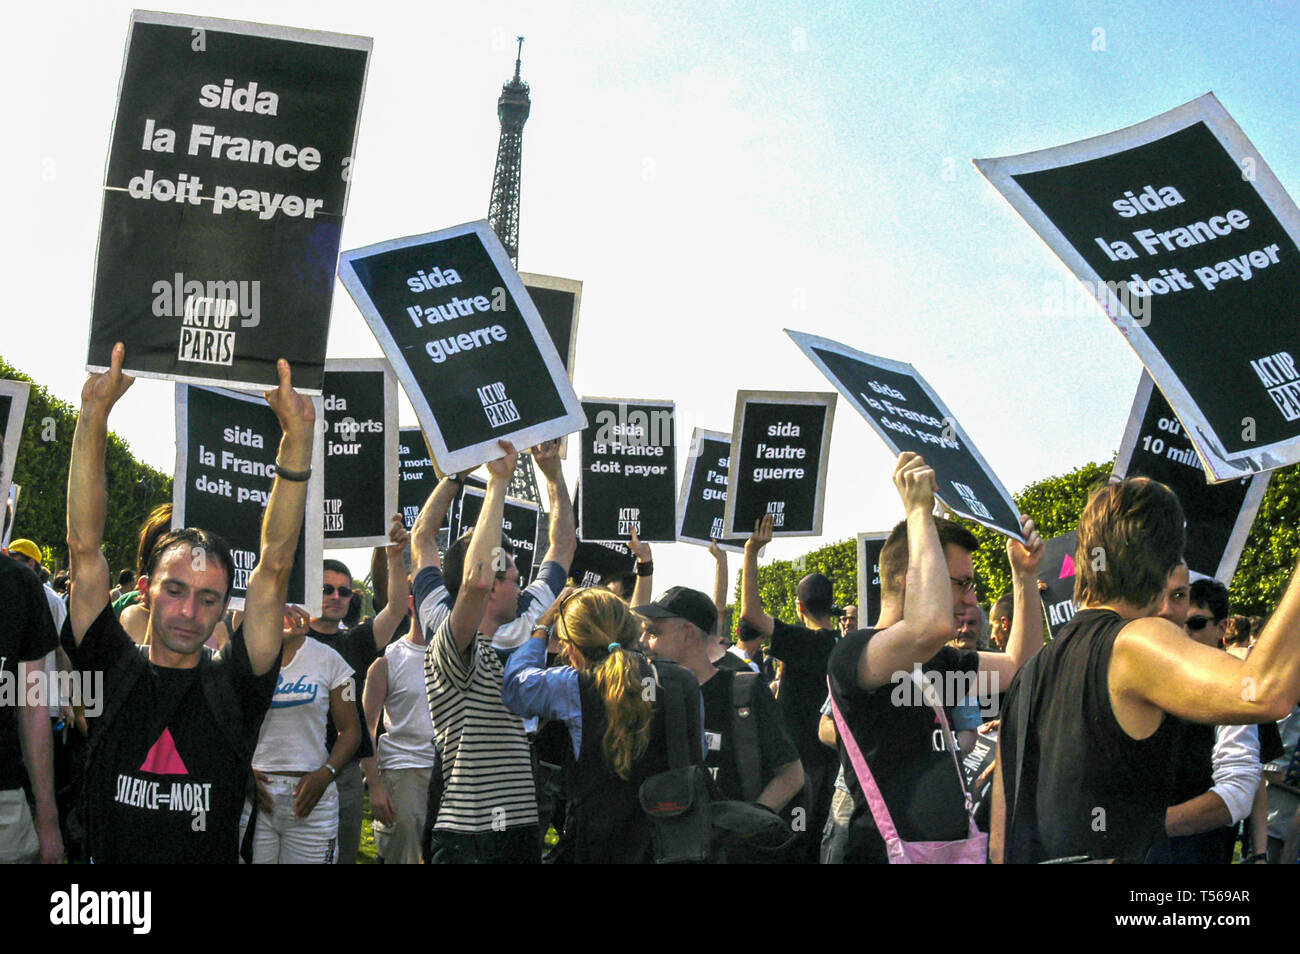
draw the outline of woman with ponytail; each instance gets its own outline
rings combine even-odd
[[[588,588],[565,593],[542,617],[532,635],[506,662],[502,697],[506,707],[520,716],[559,720],[568,727],[571,746],[566,752],[566,789],[569,805],[561,856],[578,863],[640,863],[650,861],[651,838],[648,821],[640,807],[638,793],[642,780],[668,768],[663,715],[654,686],[659,676],[639,650],[640,626],[626,604],[609,590]],[[552,668],[546,668],[548,643],[554,638],[560,657]]]

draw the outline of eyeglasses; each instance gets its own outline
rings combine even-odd
[[[950,581],[954,586],[959,588],[960,592],[964,595],[972,591],[975,587],[975,580],[969,577],[965,578],[956,578],[950,576]]]
[[[340,597],[349,600],[353,592],[351,588],[340,586],[337,590]],[[335,593],[337,588],[330,584],[323,584],[323,594],[326,596],[331,596]]]
[[[1186,621],[1186,627],[1189,631],[1198,632],[1214,621],[1212,617],[1200,616],[1188,617]]]

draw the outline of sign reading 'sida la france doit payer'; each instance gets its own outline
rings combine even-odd
[[[585,398],[581,404],[590,424],[581,434],[579,493],[577,524],[580,539],[591,541],[627,541],[634,533],[644,542],[675,542],[676,491],[675,410],[672,402]]]
[[[262,396],[180,384],[176,391],[177,456],[174,486],[172,528],[197,527],[217,533],[230,545],[235,566],[231,608],[242,609],[249,576],[259,560],[261,523],[275,479],[276,458],[282,433],[277,417]],[[316,423],[311,476],[308,482],[304,524],[298,538],[285,602],[306,607],[312,615],[319,615],[322,595],[323,412],[320,398],[314,398]]]
[[[398,458],[399,439],[396,379],[384,358],[331,360],[327,361],[322,402],[325,416],[324,540],[326,548],[378,547],[387,545],[389,522],[398,507]]]
[[[773,515],[773,536],[815,536],[821,533],[830,440],[836,397],[834,393],[743,391],[737,393],[724,521],[729,536],[747,538],[753,534],[756,522],[766,514]]]
[[[105,371],[115,341],[125,342],[125,370],[134,375],[261,389],[277,385],[276,359],[288,359],[299,391],[320,394],[336,264],[371,44],[370,39],[248,23],[137,11],[131,17],[106,172],[87,363],[91,371]]]
[[[1208,95],[1131,127],[1075,143],[1013,157],[975,161],[977,166],[1076,276],[1131,345],[1179,418],[1213,483],[1300,462],[1300,322],[1295,321],[1295,303],[1300,293],[1300,211],[1256,150],[1213,94]]]
[[[920,454],[935,473],[936,496],[953,512],[1016,539],[1022,539],[1018,511],[1011,497],[962,428],[930,386],[911,365],[867,354],[829,339],[786,330],[790,337],[882,438],[895,455],[907,451]]]
[[[382,346],[414,407],[440,471],[456,473],[501,456],[498,439],[510,440],[521,450],[581,429],[586,421],[557,350],[498,239],[485,220],[423,235],[389,241],[342,253],[338,274]]]

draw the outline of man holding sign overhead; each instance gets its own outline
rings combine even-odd
[[[88,377],[73,443],[68,487],[68,541],[72,582],[65,646],[82,673],[105,673],[106,705],[92,730],[87,758],[85,807],[89,850],[95,863],[234,863],[238,854],[237,830],[255,740],[275,689],[280,659],[284,602],[304,512],[316,417],[312,402],[292,389],[288,362],[278,362],[279,387],[265,395],[282,427],[275,479],[262,525],[260,557],[247,585],[243,622],[220,657],[208,655],[203,646],[225,611],[235,571],[228,546],[208,529],[187,528],[162,535],[145,562],[142,604],[149,610],[147,659],[119,624],[109,604],[110,574],[101,550],[107,501],[104,462],[108,414],[134,380],[122,373],[125,350],[120,343],[113,348],[109,371]]]
[[[974,695],[993,697],[1043,644],[1043,624],[1035,576],[1044,548],[1031,520],[1021,518],[1025,543],[1009,538],[1007,546],[1017,609],[1006,653],[979,653],[946,646],[967,608],[976,605],[971,554],[979,545],[967,529],[934,515],[935,473],[919,455],[905,451],[899,457],[893,477],[908,517],[893,529],[880,555],[881,611],[875,627],[843,637],[830,656],[829,679],[843,767],[855,803],[845,854],[848,862],[984,861],[984,845],[975,830],[945,710]],[[954,857],[928,854],[917,843],[954,842],[961,846]]]

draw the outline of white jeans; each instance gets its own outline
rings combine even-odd
[[[253,864],[334,864],[337,848],[338,818],[338,793],[333,782],[328,786],[309,815],[300,820],[293,813],[294,788],[301,778],[293,776],[269,775],[265,786],[273,801],[272,813],[259,811],[253,837]],[[246,801],[240,824],[241,839],[247,827],[253,805]]]

